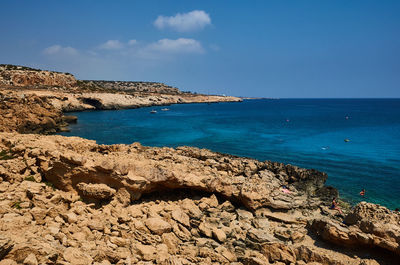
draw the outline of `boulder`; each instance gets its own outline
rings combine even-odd
[[[394,253],[400,256],[400,216],[381,206],[369,203],[361,202],[346,216],[344,222],[350,224],[347,226],[333,219],[325,218],[321,218],[313,220],[310,227],[314,232],[325,240],[342,246],[353,247],[368,247],[385,249]]]
[[[182,224],[186,226],[186,227],[190,227],[190,220],[188,215],[181,209],[177,209],[173,210],[171,214],[172,214],[172,218]]]
[[[105,184],[93,184],[79,183],[76,187],[83,197],[100,200],[109,200],[114,196],[116,192],[115,189],[111,188]]]
[[[38,265],[38,262],[35,255],[32,253],[28,255],[23,262],[26,265]]]
[[[264,244],[262,248],[262,253],[268,258],[269,262],[283,262],[284,264],[288,264],[295,263],[296,261],[296,253],[289,247],[281,243],[271,243],[267,244]]]
[[[157,254],[156,249],[156,248],[150,245],[137,244],[136,243],[135,248],[143,260],[147,261],[154,260]]]
[[[212,233],[213,237],[218,241],[222,243],[225,241],[226,241],[227,237],[224,231],[220,229],[216,228],[213,228]]]
[[[170,232],[172,228],[170,224],[161,218],[153,217],[155,218],[149,218],[145,220],[145,224],[152,232],[156,234],[161,235],[164,233],[166,233]]]
[[[4,260],[0,260],[0,265],[17,265],[19,264],[15,261],[11,259],[2,259]]]
[[[274,236],[268,233],[268,231],[259,229],[250,229],[247,234],[247,237],[252,241],[257,243],[261,243],[272,242],[276,241],[276,237],[275,239]]]
[[[92,264],[93,259],[88,255],[83,252],[77,248],[70,247],[66,249],[63,254],[64,259],[72,264],[81,265],[88,265]]]
[[[62,116],[63,123],[64,122],[65,122],[69,124],[72,124],[77,123],[78,118],[76,117],[78,116],[69,115],[66,115]]]

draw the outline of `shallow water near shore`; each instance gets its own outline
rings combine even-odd
[[[78,124],[70,126],[71,132],[61,134],[68,136],[77,136],[95,140],[100,144],[110,144],[139,142],[144,145],[153,146],[168,146],[173,147],[185,145],[211,149],[215,151],[254,158],[260,160],[272,160],[308,168],[313,168],[329,173],[327,184],[338,188],[342,198],[354,203],[364,200],[386,206],[392,209],[400,207],[400,99],[285,99],[273,100],[262,99],[258,100],[246,100],[240,103],[186,104],[168,106],[169,111],[162,111],[162,106],[127,110],[109,111],[91,111],[70,113],[78,117]],[[358,192],[366,188],[366,196],[362,199]],[[150,113],[154,108],[155,114]]]

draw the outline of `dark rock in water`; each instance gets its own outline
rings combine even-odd
[[[320,188],[316,193],[316,195],[324,201],[330,203],[334,197],[337,198],[339,197],[339,193],[337,189],[333,187],[329,186],[327,186]]]
[[[70,132],[70,129],[67,127],[61,127],[59,130],[59,132]]]
[[[78,118],[76,117],[78,116],[67,115],[69,116],[64,115],[62,118],[62,121],[67,123],[69,124],[73,124],[77,123]]]

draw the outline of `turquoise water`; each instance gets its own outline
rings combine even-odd
[[[270,160],[293,164],[307,168],[314,168],[328,173],[328,184],[338,188],[342,197],[354,203],[360,201],[359,191],[365,187],[366,193],[364,200],[381,204],[393,209],[400,206],[400,99],[282,99],[278,100],[246,100],[240,103],[196,104],[178,105],[169,106],[170,111],[161,111],[162,107],[158,107],[112,111],[93,111],[73,113],[78,116],[78,124],[70,126],[71,132],[62,135],[77,136],[96,140],[99,144],[131,143],[136,141],[149,146],[175,146],[187,145],[210,149],[214,151],[255,158],[259,160]],[[149,114],[152,109],[158,110],[156,114]]]

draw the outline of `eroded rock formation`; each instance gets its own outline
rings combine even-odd
[[[323,218],[314,220],[311,225],[311,229],[321,236],[324,239],[330,242],[340,245],[345,245],[351,247],[368,247],[372,248],[376,247],[381,248],[400,255],[400,215],[393,213],[387,208],[374,204],[363,202],[361,202],[346,216],[343,223],[327,218]]]
[[[185,188],[219,194],[233,201],[239,202],[252,210],[262,207],[270,207],[275,209],[316,208],[321,204],[320,198],[313,195],[325,190],[324,185],[326,174],[313,170],[301,169],[293,166],[223,155],[200,149],[188,147],[180,147],[175,150],[171,148],[152,148],[144,147],[139,144],[103,146],[91,141],[78,138],[66,138],[59,136],[53,136],[44,138],[38,135],[28,135],[2,134],[0,139],[2,143],[16,155],[29,158],[36,167],[36,171],[41,173],[44,177],[58,188],[67,191],[74,191],[84,196],[90,193],[86,184],[105,184],[116,190],[124,188],[128,191],[132,200],[138,199],[144,194],[166,189],[178,189]],[[281,186],[289,184],[293,187],[293,194],[285,194],[280,191]],[[95,198],[95,194],[89,196]]]
[[[202,149],[183,147],[177,149],[144,147],[139,144],[107,146],[76,137],[46,136],[10,133],[0,133],[0,149],[6,151],[0,162],[0,248],[5,264],[36,262],[40,264],[143,264],[149,263],[169,264],[392,264],[397,258],[396,248],[385,248],[389,253],[378,254],[381,245],[369,245],[367,250],[353,249],[359,245],[346,244],[349,249],[340,248],[344,253],[321,242],[319,238],[343,245],[342,241],[332,241],[335,231],[330,228],[318,227],[318,220],[323,220],[323,215],[337,215],[336,211],[327,209],[329,202],[318,194],[335,191],[324,186],[326,174],[278,163],[264,162],[215,153]],[[362,230],[365,236],[393,245],[399,243],[396,225],[399,215],[384,208],[373,209],[368,204],[360,204],[344,220],[351,220],[348,229],[355,225],[361,230],[365,220],[387,232],[380,234],[378,229]],[[282,193],[281,184],[288,185],[292,193]],[[331,237],[318,236],[322,233],[332,233]],[[388,229],[383,225],[390,221]]]
[[[62,73],[51,71],[47,71],[35,69],[27,67],[11,65],[6,65],[2,64],[4,65],[0,65],[0,87],[62,87],[69,88],[73,87],[77,85],[77,81],[73,75],[68,73]]]
[[[10,132],[15,131],[21,133],[40,133],[45,134],[58,132],[69,123],[73,122],[74,118],[72,117],[68,118],[64,116],[61,110],[57,109],[52,105],[47,97],[40,97],[35,95],[19,93],[15,93],[10,91],[0,91],[0,131]]]

